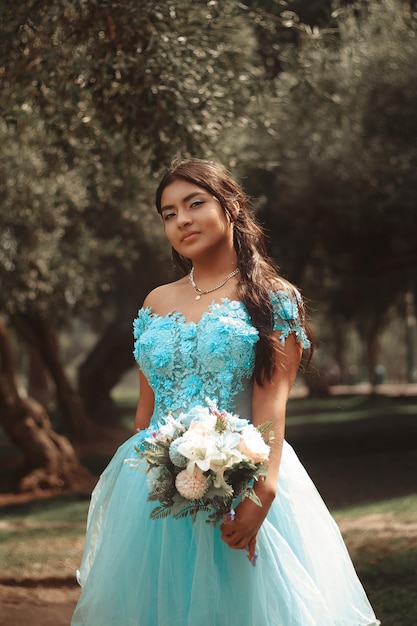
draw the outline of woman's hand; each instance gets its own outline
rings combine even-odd
[[[252,562],[255,555],[257,534],[267,514],[273,499],[273,494],[266,494],[262,494],[263,505],[261,507],[247,497],[236,507],[234,520],[229,522],[223,522],[220,527],[221,535],[222,540],[232,549],[246,549],[248,552],[248,558]]]

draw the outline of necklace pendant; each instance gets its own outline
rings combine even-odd
[[[198,301],[201,299],[201,295],[199,294],[198,293],[195,297],[195,300]]]

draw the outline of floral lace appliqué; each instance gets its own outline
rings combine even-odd
[[[274,330],[279,331],[280,335],[280,340],[283,345],[290,334],[294,334],[297,340],[304,349],[309,349],[311,345],[306,333],[304,326],[300,318],[299,308],[302,304],[301,296],[295,288],[291,291],[281,290],[274,292],[270,292],[274,316]]]
[[[202,403],[206,397],[216,398],[219,405],[226,410],[232,411],[234,407],[234,398],[252,378],[255,361],[255,346],[259,338],[257,329],[252,325],[250,317],[242,302],[223,299],[219,302],[213,302],[197,323],[187,322],[182,314],[174,311],[162,317],[148,308],[141,308],[134,322],[134,356],[155,394],[155,405],[154,420],[158,420],[169,412],[179,412]],[[290,333],[295,333],[297,340],[307,347],[308,340],[299,319],[297,305],[285,291],[270,293],[274,312],[275,330],[280,331],[283,344]]]

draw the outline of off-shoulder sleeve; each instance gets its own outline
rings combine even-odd
[[[297,340],[305,350],[311,347],[311,345],[307,335],[302,317],[303,305],[300,293],[293,287],[286,288],[275,291],[271,291],[271,301],[273,309],[274,323],[274,330],[279,332],[280,336],[280,342],[284,345],[287,338],[290,334],[294,334]]]
[[[146,329],[151,318],[151,311],[150,307],[143,307],[139,309],[137,317],[133,320],[133,329],[134,345],[133,354],[135,359],[139,364],[140,350],[140,338],[142,334]]]

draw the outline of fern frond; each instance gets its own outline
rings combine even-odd
[[[201,511],[209,512],[212,508],[210,505],[199,503],[199,501],[191,501],[190,504],[184,507],[179,511],[172,516],[176,519],[182,519],[190,515],[194,523],[198,513]]]
[[[150,514],[150,518],[154,520],[158,519],[162,519],[167,517],[170,515],[172,507],[163,505],[161,505],[156,507],[152,510]]]

